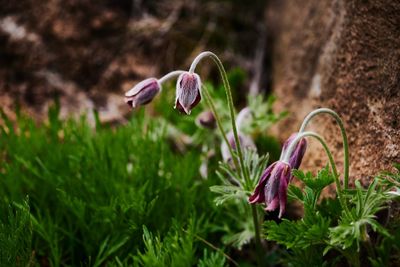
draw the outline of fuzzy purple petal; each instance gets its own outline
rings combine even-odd
[[[271,174],[270,178],[267,182],[264,189],[265,201],[267,205],[277,196],[280,180],[281,172],[282,174],[281,162],[278,162]]]
[[[297,144],[295,148],[295,149],[290,157],[289,162],[290,166],[294,169],[298,169],[300,166],[306,150],[307,146],[307,142],[305,138],[302,138]]]
[[[275,162],[269,166],[263,173],[258,184],[255,189],[253,193],[249,198],[248,200],[250,204],[258,203],[262,203],[265,202],[265,195],[263,191],[267,182],[268,178],[269,178],[273,169],[276,164],[276,162]]]
[[[157,79],[153,78],[149,78],[141,82],[136,85],[130,90],[125,94],[125,101],[130,107],[134,108],[140,105],[144,105],[152,101],[152,100],[159,92],[161,88],[161,87]]]
[[[179,76],[176,87],[176,95],[175,108],[187,114],[190,114],[192,108],[198,104],[201,99],[200,93],[201,83],[200,77],[194,73],[185,72]]]
[[[272,211],[276,209],[277,209],[277,208],[279,205],[279,199],[278,195],[273,199],[272,200],[267,206],[266,205],[265,211]]]
[[[287,165],[287,166],[283,172],[281,173],[279,187],[279,193],[278,191],[279,199],[279,203],[280,209],[279,216],[277,217],[281,218],[284,213],[286,208],[287,196],[287,192],[288,182],[290,178],[291,169],[290,166]]]

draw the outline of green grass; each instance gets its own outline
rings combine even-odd
[[[166,123],[151,120],[142,112],[136,112],[126,125],[114,128],[97,125],[95,129],[91,129],[84,119],[78,122],[71,120],[65,122],[59,121],[57,106],[50,110],[48,123],[39,124],[20,114],[15,125],[3,114],[4,125],[1,129],[0,144],[1,157],[0,170],[0,216],[1,266],[25,266],[29,265],[62,266],[122,266],[135,264],[145,266],[159,266],[148,260],[160,259],[161,265],[188,266],[206,262],[225,262],[221,254],[206,246],[194,236],[198,235],[219,242],[209,235],[207,229],[212,221],[217,222],[222,214],[213,203],[213,196],[208,187],[218,182],[214,175],[206,181],[199,176],[200,153],[195,149],[180,153],[165,139]]]

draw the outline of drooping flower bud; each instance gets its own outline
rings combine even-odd
[[[149,78],[142,81],[137,84],[125,94],[125,101],[130,107],[134,108],[140,105],[144,105],[147,104],[152,101],[152,100],[159,92],[161,88],[160,84],[156,78]]]
[[[200,92],[201,84],[200,76],[194,73],[185,72],[180,75],[177,81],[176,89],[176,93],[175,108],[181,112],[186,114],[190,114],[192,109],[200,102],[201,98]]]
[[[238,136],[241,147],[244,150],[250,150],[257,151],[256,145],[255,145],[253,141],[250,137],[239,132],[238,131]],[[229,148],[224,140],[221,145],[221,151],[223,159],[226,162],[230,162],[232,159],[229,149]],[[237,148],[233,132],[231,130],[227,135],[227,137],[229,144],[234,152]]]
[[[307,147],[307,142],[305,138],[303,138],[296,144],[295,148],[290,156],[289,163],[292,169],[298,169],[300,166]],[[299,133],[293,133],[287,140],[284,144],[282,149],[282,153],[283,155],[286,153],[289,146],[291,142],[295,139],[298,134]]]
[[[287,189],[291,176],[291,166],[283,161],[277,161],[268,167],[263,173],[258,184],[255,189],[253,194],[249,198],[248,200],[250,204],[261,203],[265,203],[266,206],[265,211],[271,211],[275,210],[279,207],[280,208],[279,215],[280,219],[284,213],[286,208],[287,194]]]
[[[216,120],[212,112],[208,110],[202,112],[197,116],[196,120],[196,124],[202,127],[210,129],[215,129],[216,127]]]

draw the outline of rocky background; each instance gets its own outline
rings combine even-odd
[[[266,37],[263,18],[266,4],[262,0],[253,1],[250,6],[239,1],[179,1],[103,0],[99,1],[81,0],[58,1],[54,0],[27,0],[13,1],[3,0],[1,4],[0,17],[0,104],[8,113],[12,113],[17,102],[35,117],[44,118],[49,105],[57,96],[61,102],[63,116],[88,112],[93,109],[97,109],[103,122],[120,122],[129,110],[123,102],[123,92],[129,89],[137,82],[149,76],[160,75],[177,68],[187,68],[195,55],[204,50],[211,50],[221,55],[228,65],[240,67],[258,79],[252,81],[257,87],[262,79],[265,84],[268,77],[259,75],[265,57],[255,53],[266,50]],[[202,72],[211,72],[203,67]]]
[[[0,12],[0,105],[7,114],[12,115],[16,105],[39,120],[44,119],[49,106],[57,97],[60,101],[62,117],[88,113],[90,118],[91,110],[96,109],[102,121],[108,123],[121,123],[130,110],[123,102],[123,93],[145,77],[161,75],[172,69],[187,68],[192,58],[202,50],[211,50],[220,55],[229,68],[237,66],[248,72],[248,80],[243,88],[234,88],[244,93],[273,92],[278,96],[277,110],[290,110],[291,116],[275,128],[274,133],[283,140],[299,127],[301,121],[311,109],[323,106],[333,108],[344,118],[350,141],[352,177],[368,179],[379,170],[390,168],[392,163],[400,160],[400,2],[384,0],[365,1],[271,0],[240,1],[138,0],[101,1],[78,0],[22,0],[16,1],[2,0]],[[323,116],[309,127],[326,137],[340,166],[342,153],[339,131],[331,119]],[[318,169],[326,162],[322,150],[316,142],[311,142],[312,152],[307,153],[305,168]],[[215,76],[215,69],[204,66],[200,71],[211,78]]]
[[[366,182],[381,169],[391,169],[393,162],[400,162],[400,1],[375,0],[371,1],[346,0],[323,1],[316,0],[298,1],[273,1],[269,9],[267,22],[276,26],[273,33],[274,39],[273,72],[272,76],[273,91],[277,94],[280,108],[290,110],[291,116],[277,128],[276,132],[285,136],[298,129],[301,122],[308,112],[319,107],[329,107],[337,111],[342,117],[348,132],[351,162],[350,173],[353,178],[361,178]],[[308,128],[318,132],[325,137],[339,164],[343,162],[341,136],[337,125],[327,115],[323,115]],[[312,150],[304,161],[306,167],[314,169],[323,166],[327,161],[321,146],[316,142],[311,143]]]

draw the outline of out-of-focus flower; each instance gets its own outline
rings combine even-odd
[[[152,101],[155,96],[159,93],[161,88],[160,84],[156,78],[149,78],[142,81],[137,84],[125,94],[125,101],[130,107],[134,108],[140,105],[144,105],[147,104]]]
[[[216,120],[212,112],[208,110],[202,112],[197,116],[196,120],[196,124],[202,127],[210,129],[215,129],[216,127]]]
[[[291,166],[283,161],[277,161],[268,167],[263,173],[258,184],[255,189],[253,194],[248,199],[250,204],[261,203],[265,203],[266,206],[265,211],[271,211],[275,210],[279,207],[280,209],[279,214],[279,218],[281,218],[285,211],[287,198],[287,189],[291,176]]]
[[[298,169],[300,166],[307,147],[307,142],[305,138],[303,138],[296,144],[295,148],[290,156],[289,163],[292,169]],[[289,146],[291,142],[295,139],[298,134],[299,133],[293,133],[287,140],[284,144],[282,150],[282,156],[286,153]]]
[[[190,114],[192,109],[200,102],[201,98],[200,92],[201,84],[200,76],[194,73],[185,72],[180,75],[177,81],[176,89],[176,93],[175,108],[181,112],[186,114]]]
[[[238,131],[238,136],[241,147],[244,150],[251,150],[255,151],[257,150],[256,146],[253,141],[250,137],[239,132]],[[229,149],[229,148],[224,140],[221,145],[221,151],[223,159],[226,162],[230,162],[232,159]],[[237,148],[233,132],[231,130],[227,135],[227,137],[229,144],[234,152]]]

